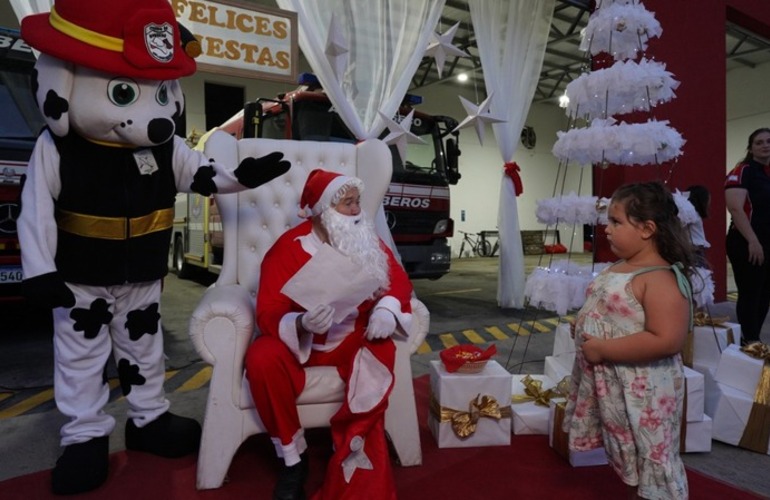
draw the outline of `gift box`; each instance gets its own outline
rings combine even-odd
[[[686,426],[681,435],[684,446],[680,452],[689,453],[710,452],[712,439],[713,427],[713,421],[708,415],[704,415],[703,420],[687,422]]]
[[[686,383],[686,405],[684,409],[686,413],[686,422],[698,422],[703,421],[705,405],[705,383],[703,374],[695,370],[684,366],[684,372]]]
[[[741,328],[739,324],[722,322],[717,325],[707,325],[694,327],[693,332],[693,365],[697,364],[703,366],[716,367],[719,363],[722,353],[729,345],[733,344],[740,345],[741,333]]]
[[[770,448],[768,444],[770,431],[770,410],[766,404],[755,403],[755,394],[741,391],[733,387],[718,382],[720,393],[713,418],[713,439],[744,448],[763,453],[770,454]]]
[[[731,387],[753,396],[765,363],[763,359],[755,358],[741,351],[740,347],[736,345],[729,345],[723,352],[716,370],[715,379],[718,383]]]
[[[575,358],[576,348],[574,340],[571,336],[571,324],[562,322],[558,324],[554,332],[554,343],[552,355],[557,360],[570,371],[571,371]]]
[[[572,365],[566,366],[561,359],[551,356],[546,356],[544,364],[544,375],[553,381],[558,381],[562,380],[566,377],[571,376],[572,372]]]
[[[702,374],[704,378],[704,413],[713,418],[719,396],[721,392],[715,378],[716,372],[716,366],[710,366],[702,365],[695,363],[692,369]]]
[[[495,361],[489,361],[481,371],[473,374],[448,373],[440,360],[432,360],[430,366],[431,406],[428,421],[429,428],[436,439],[439,448],[510,445],[511,435],[511,374]]]
[[[563,388],[557,388],[557,383],[545,375],[512,375],[512,433],[519,435],[545,435],[549,434],[548,427],[549,404],[552,399],[564,400]]]
[[[583,451],[568,450],[568,434],[564,431],[562,426],[565,414],[565,408],[566,402],[563,400],[552,400],[549,406],[549,417],[548,424],[549,444],[554,450],[574,467],[604,465],[608,463],[605,450],[603,447],[591,450]]]

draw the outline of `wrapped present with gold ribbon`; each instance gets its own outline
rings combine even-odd
[[[574,467],[604,465],[608,463],[606,453],[603,447],[597,448],[592,450],[580,451],[569,450],[568,445],[568,434],[563,429],[562,425],[565,414],[566,401],[562,400],[551,400],[549,407],[548,432],[549,436],[549,444],[560,456],[566,460]]]
[[[704,419],[705,399],[705,384],[704,375],[695,370],[685,366],[684,370],[686,389],[686,393],[684,409],[685,413],[685,422],[700,422]]]
[[[694,325],[692,337],[692,366],[698,365],[715,368],[719,362],[723,351],[731,344],[740,345],[741,337],[741,328],[739,324],[728,322],[729,317],[713,317],[703,312],[697,312],[692,320]]]
[[[713,418],[713,439],[761,453],[770,454],[770,346],[757,342],[744,347],[738,350],[731,346],[726,350],[717,370],[717,382],[720,392]],[[731,368],[741,371],[733,378],[727,378],[726,370]],[[752,379],[753,383],[746,391],[747,381]],[[726,355],[730,357],[723,368],[723,362]],[[738,361],[742,359],[743,363],[733,362],[733,358]],[[758,372],[756,363],[760,364]]]
[[[533,434],[548,435],[548,417],[551,400],[562,400],[566,397],[569,386],[568,380],[563,380],[558,383],[543,375],[512,375],[512,415],[512,433],[519,435],[529,435]]]
[[[742,348],[736,345],[730,345],[724,351],[720,359],[715,375],[716,382],[732,387],[742,392],[751,394],[753,395],[764,369],[766,363],[761,354],[755,356],[744,350],[749,346]],[[764,344],[756,343],[751,345],[767,346]]]
[[[571,325],[567,322],[560,322],[554,330],[554,343],[552,352],[552,356],[570,372],[575,361],[576,350],[575,342],[571,335]]]
[[[555,356],[546,356],[544,362],[544,375],[551,380],[561,380],[565,377],[571,376],[572,372],[572,365],[566,365],[563,359]]]
[[[705,453],[710,452],[712,447],[713,425],[713,420],[708,415],[704,415],[702,421],[691,421],[686,423],[680,435],[680,453]]]
[[[481,371],[473,374],[448,372],[439,359],[430,362],[430,379],[431,393],[428,425],[440,448],[510,445],[511,437],[511,411],[510,407],[511,391],[511,374],[494,360],[489,360]]]

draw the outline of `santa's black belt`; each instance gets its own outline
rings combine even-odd
[[[84,237],[113,240],[123,240],[169,229],[173,226],[174,208],[167,208],[158,210],[144,216],[132,218],[109,217],[88,215],[57,209],[56,214],[56,219],[59,230]]]

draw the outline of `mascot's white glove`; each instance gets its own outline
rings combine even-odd
[[[332,306],[325,305],[319,305],[307,312],[302,314],[300,319],[302,328],[311,333],[318,334],[324,333],[328,331],[332,324],[332,320],[335,310]]]
[[[371,340],[388,338],[395,332],[396,326],[396,318],[391,312],[384,308],[375,308],[370,317],[366,333],[367,339]]]

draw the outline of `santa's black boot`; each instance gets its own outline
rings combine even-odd
[[[125,439],[126,449],[145,452],[168,458],[178,458],[198,451],[201,437],[201,425],[193,419],[179,416],[166,412],[150,423],[140,428],[135,425],[132,418],[127,420],[125,431]]]
[[[54,494],[64,495],[82,493],[95,489],[105,482],[108,476],[109,460],[109,441],[107,436],[93,438],[83,443],[78,443],[66,446],[63,453],[58,459],[52,473],[52,490]]]
[[[309,460],[306,452],[300,455],[301,462],[291,466],[287,466],[282,463],[278,479],[273,494],[273,500],[305,500],[304,486],[309,472]]]

